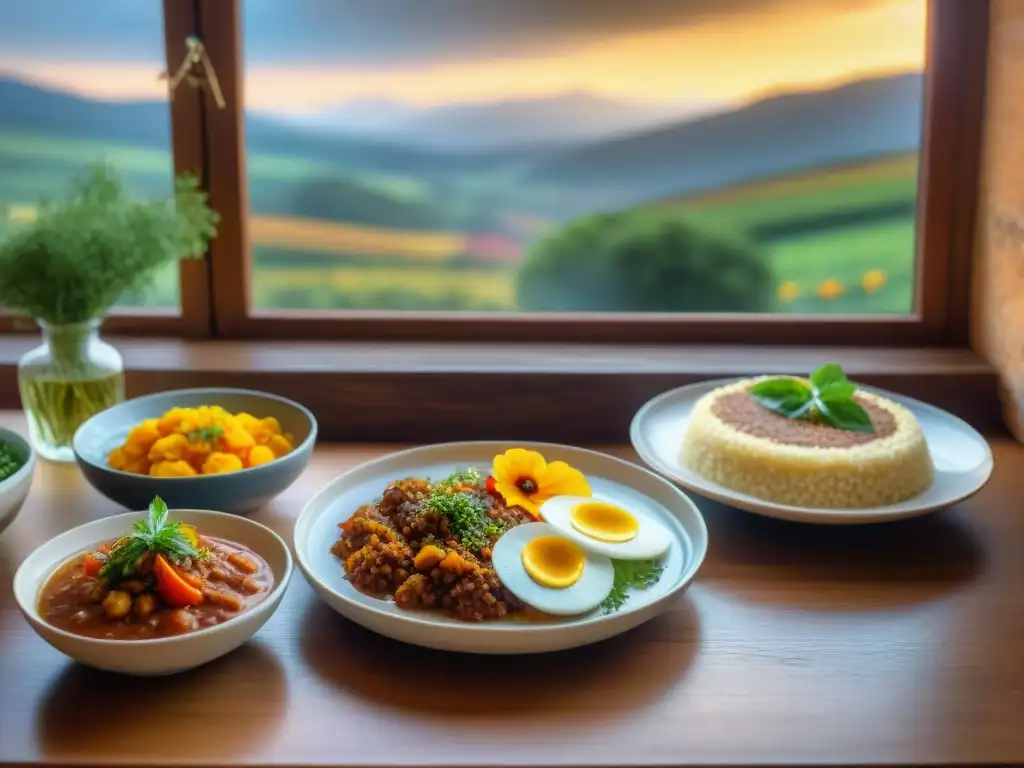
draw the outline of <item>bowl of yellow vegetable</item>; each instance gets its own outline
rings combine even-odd
[[[73,447],[77,462],[88,482],[108,498],[130,509],[142,509],[157,495],[173,508],[203,508],[243,514],[257,509],[291,485],[306,468],[316,439],[317,423],[311,412],[296,402],[271,394],[239,389],[205,388],[164,392],[129,400],[103,411],[82,424],[74,436]]]

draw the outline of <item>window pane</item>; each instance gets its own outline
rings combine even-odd
[[[61,196],[70,182],[98,161],[111,163],[131,192],[144,197],[170,194],[173,176],[166,84],[157,78],[165,67],[161,0],[33,0],[0,4],[0,236],[34,217],[39,200]],[[179,283],[175,264],[157,274],[153,291],[121,298],[119,306],[179,307]]]
[[[504,310],[859,312],[912,311],[918,159],[922,122],[926,0],[865,0],[861,2],[698,0],[555,0],[545,3],[516,0],[395,0],[388,3],[245,0],[247,131],[254,302],[257,308]]]

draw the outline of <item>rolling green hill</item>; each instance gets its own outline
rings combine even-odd
[[[802,170],[803,154],[795,151],[784,158],[770,158],[774,138],[757,145],[754,115],[800,104],[808,123],[824,103],[839,98],[834,91],[774,99],[707,121],[634,137],[613,153],[593,153],[607,142],[571,150],[558,161],[505,153],[447,162],[421,152],[377,144],[371,150],[346,138],[311,137],[289,128],[258,120],[249,127],[260,140],[250,143],[247,161],[253,214],[254,254],[254,293],[258,307],[513,308],[515,260],[475,263],[460,247],[470,233],[492,234],[505,220],[531,218],[530,232],[496,231],[525,247],[547,227],[579,214],[601,209],[603,199],[636,198],[638,206],[676,207],[719,227],[745,232],[761,243],[786,298],[777,305],[782,312],[906,312],[911,309],[917,178],[912,122],[903,103],[899,131],[883,136],[885,99],[878,101],[856,151],[886,150],[842,164],[852,145],[818,143],[816,166]],[[56,196],[85,164],[104,158],[120,171],[131,189],[146,196],[170,191],[172,167],[166,125],[152,117],[167,105],[105,105],[25,87],[9,90],[20,99],[0,105],[0,234],[19,223],[40,197]],[[174,269],[162,274],[148,304],[168,307],[178,301]],[[727,127],[747,137],[744,148],[757,162],[722,164],[714,160],[738,141]],[[852,90],[856,94],[884,92],[886,99],[915,87],[914,76]],[[682,152],[680,141],[687,136],[708,150],[711,139],[720,140],[708,154]],[[54,120],[51,107],[70,104],[82,120]],[[859,285],[867,273],[884,273],[884,284],[867,291]],[[626,157],[667,169],[645,176],[641,165],[620,168]],[[831,299],[816,296],[824,281],[834,281]],[[441,256],[424,263],[424,242]],[[533,177],[520,171],[527,159],[538,169]],[[840,131],[834,116],[824,123],[849,136],[857,131]],[[416,253],[402,251],[414,241]],[[122,120],[130,112],[138,122]]]

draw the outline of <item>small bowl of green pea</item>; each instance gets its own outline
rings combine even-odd
[[[12,522],[20,510],[28,494],[31,485],[35,463],[35,454],[28,441],[16,432],[0,427],[0,534]]]

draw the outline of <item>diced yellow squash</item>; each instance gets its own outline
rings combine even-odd
[[[217,474],[238,471],[244,468],[242,460],[239,456],[230,453],[214,452],[208,457],[203,465],[202,470],[203,474]]]
[[[151,462],[188,460],[190,445],[188,438],[182,434],[174,433],[161,438],[155,442],[149,451],[148,456]]]
[[[273,452],[276,457],[281,457],[291,452],[293,449],[291,442],[285,437],[281,435],[272,435],[266,444]]]
[[[181,460],[175,461],[161,461],[154,463],[150,469],[149,475],[156,477],[179,477],[194,476],[197,474],[195,470],[188,462]]]
[[[248,465],[251,467],[260,466],[275,460],[276,456],[269,446],[256,445],[252,447],[248,454]]]

